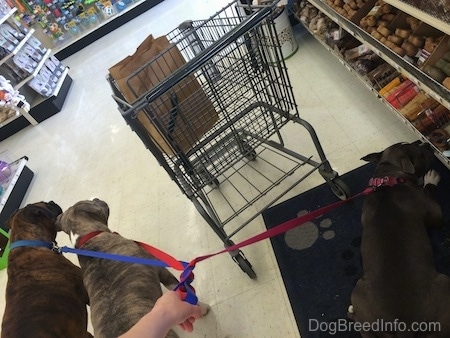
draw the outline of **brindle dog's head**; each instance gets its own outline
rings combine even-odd
[[[11,230],[10,232],[11,242],[18,240],[43,240],[51,242],[55,240],[57,232],[55,224],[57,216],[62,213],[61,207],[52,201],[48,202],[39,202],[25,206],[24,208],[16,210],[8,219],[4,225]]]
[[[387,148],[381,152],[369,154],[363,157],[362,160],[378,163],[375,173],[379,175],[405,174],[412,175],[418,178],[423,177],[431,167],[434,157],[434,153],[432,147],[427,143],[413,142],[415,143],[397,143]]]
[[[77,237],[82,236],[94,231],[111,231],[108,229],[109,207],[107,203],[99,199],[96,198],[92,200],[79,201],[57,217],[56,224],[57,228],[67,233],[73,242],[76,241]]]

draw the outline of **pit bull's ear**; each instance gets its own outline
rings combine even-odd
[[[415,168],[409,157],[402,157],[401,159],[401,163],[402,171],[408,174],[414,174],[415,172]]]
[[[95,204],[96,205],[103,211],[106,222],[108,221],[110,212],[108,204],[104,201],[97,198],[94,198],[93,201]]]
[[[382,156],[383,152],[380,152],[376,153],[372,153],[365,156],[360,159],[369,162],[374,162],[378,163]]]

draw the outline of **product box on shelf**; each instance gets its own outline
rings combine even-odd
[[[422,66],[421,69],[436,81],[442,84],[446,83],[447,85],[448,80],[446,81],[447,77],[450,77],[450,36],[446,35],[440,39],[436,41],[437,45],[435,47],[433,52],[429,56]],[[450,89],[448,85],[447,89]]]

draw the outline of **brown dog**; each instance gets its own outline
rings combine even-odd
[[[387,178],[383,180],[374,180],[378,185],[382,182],[391,182],[382,185],[365,198],[362,211],[362,232],[361,253],[364,273],[352,292],[349,318],[367,327],[360,332],[365,337],[450,337],[450,278],[436,271],[430,240],[426,227],[439,227],[443,225],[442,211],[433,196],[440,177],[436,171],[429,171],[434,157],[433,151],[429,145],[416,143],[408,144],[394,144],[382,152],[366,155],[363,160],[377,162],[374,178]],[[424,185],[419,183],[424,176]]]
[[[161,283],[169,289],[173,289],[179,282],[166,268],[137,264],[119,262],[112,260],[94,258],[78,255],[83,272],[84,283],[90,298],[91,317],[95,338],[106,338],[117,337],[129,330],[140,319],[152,309],[156,301],[162,294]],[[134,242],[110,231],[108,227],[109,207],[105,202],[98,199],[91,201],[80,201],[71,207],[57,218],[57,227],[69,234],[76,247],[81,245],[81,249],[93,251],[146,258],[154,258]],[[170,331],[167,337],[179,337],[174,331]],[[208,307],[201,304],[203,314],[208,311]]]
[[[8,275],[6,290],[6,305],[2,325],[1,337],[18,338],[41,337],[67,337],[79,338],[92,336],[87,330],[88,317],[87,313],[88,295],[83,285],[81,269],[64,257],[45,247],[36,247],[19,247],[12,249],[9,254],[7,271]],[[55,241],[57,231],[55,225],[56,218],[62,211],[60,207],[53,202],[39,202],[25,207],[16,211],[8,220],[6,225],[10,228],[10,243],[20,240],[39,240],[51,243]]]

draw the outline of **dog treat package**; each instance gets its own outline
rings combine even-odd
[[[218,115],[212,103],[207,96],[194,74],[190,74],[165,92],[150,100],[144,111],[137,113],[137,119],[148,132],[151,138],[159,148],[163,152],[170,156],[174,154],[173,149],[187,153],[215,123],[218,119]],[[144,95],[151,92],[154,87],[167,78],[186,63],[184,58],[175,44],[170,43],[165,36],[154,38],[151,34],[141,44],[133,55],[127,57],[109,69],[110,74],[127,102],[134,103]]]

